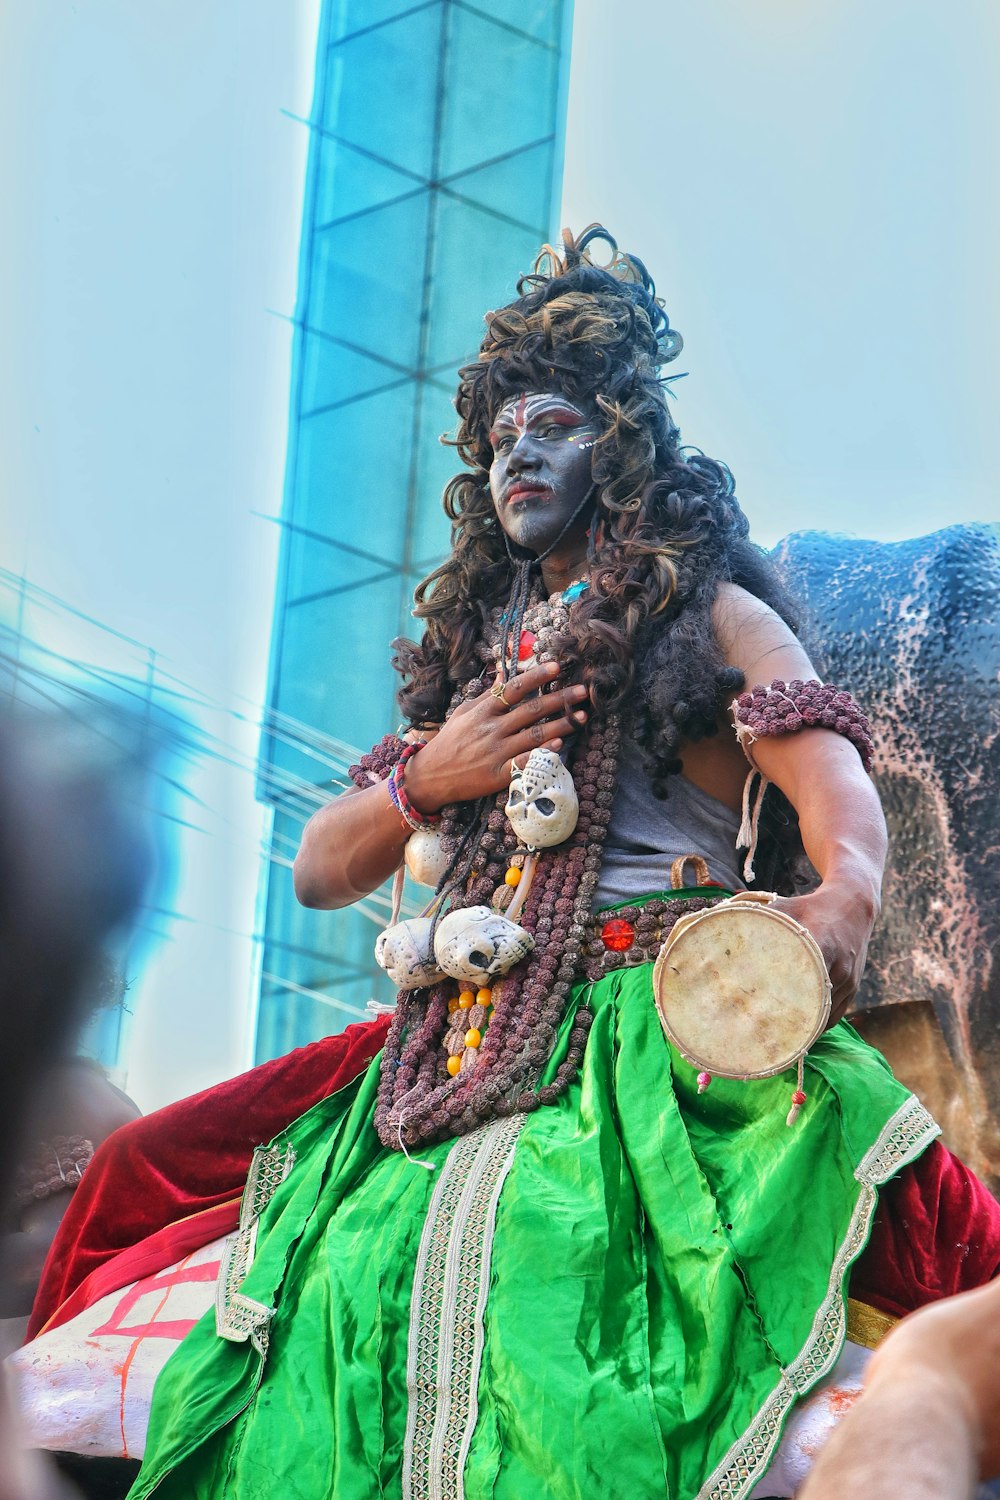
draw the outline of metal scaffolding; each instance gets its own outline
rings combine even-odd
[[[461,0],[323,0],[302,233],[286,483],[268,702],[271,726],[284,718],[341,741],[366,746],[396,724],[389,642],[409,631],[413,588],[448,548],[440,493],[459,463],[438,438],[452,426],[455,371],[477,348],[484,310],[510,298],[516,279],[551,232],[561,181],[572,0],[492,0],[488,11]],[[255,1054],[261,1061],[364,1016],[369,997],[385,998],[385,982],[371,959],[375,935],[387,909],[384,894],[342,913],[309,912],[296,905],[288,867],[270,862],[265,899],[263,972]],[[322,786],[315,759],[280,741],[270,728],[262,739],[260,794],[274,809],[273,850],[290,851],[315,800],[288,792],[288,783]]]

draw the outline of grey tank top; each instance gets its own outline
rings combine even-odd
[[[708,864],[711,879],[735,891],[743,888],[736,851],[736,839],[741,817],[680,774],[669,777],[667,799],[656,799],[638,747],[627,740],[622,751],[616,788],[593,909],[624,902],[644,894],[669,888],[671,863],[676,857],[691,853],[700,854]]]

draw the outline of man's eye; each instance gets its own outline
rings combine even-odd
[[[495,440],[493,445],[495,454],[508,452],[514,440],[509,436],[504,436]]]

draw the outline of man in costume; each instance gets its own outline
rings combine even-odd
[[[379,942],[380,959],[402,985],[394,1016],[268,1067],[163,1116],[192,1139],[200,1120],[221,1138],[252,1090],[256,1150],[216,1313],[199,1322],[159,1377],[137,1496],[454,1497],[739,1496],[772,1494],[765,1476],[793,1405],[834,1368],[848,1328],[847,1287],[868,1326],[991,1277],[1000,1263],[1000,1220],[989,1196],[935,1141],[936,1125],[846,1025],[836,1025],[812,1047],[803,1072],[744,1084],[700,1077],[665,1040],[652,1000],[651,961],[676,920],[752,883],[785,892],[780,904],[820,944],[839,1020],[857,987],[877,910],[886,831],[866,770],[872,745],[864,718],[843,692],[815,682],[781,587],[748,534],[725,467],[680,445],[659,372],[681,347],[640,261],[616,254],[607,270],[591,263],[595,230],[544,255],[512,304],[489,315],[480,357],[460,373],[457,447],[466,467],[446,488],[453,552],[416,592],[423,641],[397,644],[407,736],[388,736],[356,769],[357,791],[324,808],[305,829],[295,886],[306,905],[338,907],[372,890],[407,861],[437,889],[424,923],[396,924]],[[121,1133],[139,1189],[155,1181],[156,1227],[230,1208],[249,1150],[227,1147],[186,1192],[156,1158],[155,1116]],[[106,1269],[113,1175],[89,1173],[42,1289],[37,1321]],[[803,849],[820,883],[796,894]],[[748,753],[756,781],[744,800]]]

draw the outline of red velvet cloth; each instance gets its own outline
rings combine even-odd
[[[382,1047],[388,1024],[387,1016],[314,1043],[119,1128],[98,1149],[70,1203],[51,1248],[36,1297],[27,1336],[33,1337],[82,1282],[116,1255],[182,1219],[240,1197],[254,1147],[267,1142],[312,1105],[355,1079]]]
[[[269,1140],[312,1105],[356,1078],[383,1045],[388,1017],[313,1044],[120,1128],[100,1147],[73,1198],[49,1254],[27,1334],[32,1338],[60,1309],[59,1323],[108,1291],[160,1268],[233,1226],[253,1147]],[[850,1295],[896,1316],[953,1293],[984,1284],[1000,1272],[1000,1205],[983,1184],[938,1141],[881,1190],[872,1236],[850,1275]]]
[[[69,1321],[112,1293],[165,1270],[238,1228],[241,1201],[239,1197],[184,1218],[155,1231],[137,1243],[100,1262],[70,1293],[37,1332],[47,1332]]]
[[[897,1317],[944,1297],[985,1284],[1000,1273],[1000,1205],[984,1184],[937,1140],[924,1154],[881,1189],[871,1239],[850,1275],[850,1295]]]

